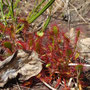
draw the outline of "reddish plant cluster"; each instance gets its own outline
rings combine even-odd
[[[22,31],[23,37],[24,38],[23,41],[19,40],[16,37],[15,31],[13,26],[7,27],[3,26],[3,24],[0,24],[0,32],[2,32],[2,35],[9,35],[11,39],[5,40],[1,42],[4,47],[6,48],[12,53],[16,50],[20,48],[21,50],[21,48],[25,50],[34,50],[38,53],[40,58],[44,61],[44,67],[42,71],[37,77],[41,79],[42,80],[47,81],[45,82],[50,83],[54,80],[58,81],[56,82],[58,83],[54,86],[57,87],[58,87],[58,86],[61,81],[62,78],[65,82],[63,83],[66,83],[66,80],[70,78],[71,77],[77,76],[76,75],[76,74],[73,69],[72,71],[71,69],[68,65],[68,63],[73,62],[70,60],[74,59],[72,60],[76,59],[74,58],[75,52],[73,51],[75,51],[71,46],[69,38],[65,35],[66,34],[60,31],[58,26],[56,24],[52,25],[50,29],[45,31],[46,32],[39,32],[39,34],[41,33],[44,35],[38,35],[38,33],[37,32],[33,33],[27,33],[28,27],[28,25],[26,21],[22,20],[21,20],[18,22],[24,24],[24,27]],[[78,35],[77,39],[79,37]]]

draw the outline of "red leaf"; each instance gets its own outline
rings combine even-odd
[[[56,89],[60,84],[61,82],[61,78],[60,78],[58,79],[57,80],[57,84],[55,86]]]
[[[23,49],[27,50],[26,49],[26,44],[25,43],[21,41],[17,41],[16,43],[21,45]]]

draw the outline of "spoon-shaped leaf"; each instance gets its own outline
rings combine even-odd
[[[9,49],[12,50],[12,44],[9,42],[7,41],[3,43],[4,47]]]

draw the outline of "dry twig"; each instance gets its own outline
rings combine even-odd
[[[41,80],[43,84],[47,86],[49,89],[54,90],[58,90],[52,87],[48,84],[42,80]]]
[[[70,63],[67,65],[71,66],[82,65],[80,64],[74,63]],[[81,64],[85,67],[89,67],[90,69],[90,64]]]
[[[81,13],[80,15],[77,9],[74,5],[69,2],[69,3],[74,9],[80,18],[86,23],[89,23],[82,17]]]

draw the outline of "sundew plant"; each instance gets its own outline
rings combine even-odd
[[[53,4],[55,0],[49,0],[47,4],[40,10],[39,9],[41,6],[45,1],[46,0],[42,0],[42,2],[37,5],[37,7],[32,10],[29,14],[27,18],[17,17],[15,15],[15,9],[20,1],[21,0],[16,0],[16,2],[13,2],[13,0],[10,0],[10,3],[6,0],[6,3],[2,0],[0,2],[0,8],[1,12],[0,19],[1,19],[0,26],[0,46],[5,50],[6,54],[6,56],[0,56],[0,60],[2,60],[2,61],[9,56],[19,49],[22,49],[28,51],[33,51],[33,50],[37,52],[39,56],[43,63],[43,69],[40,74],[36,76],[36,77],[42,81],[44,81],[49,84],[52,84],[55,80],[56,82],[57,83],[53,86],[57,89],[62,82],[62,79],[64,84],[64,89],[62,90],[69,90],[70,88],[67,84],[67,83],[71,77],[74,78],[76,78],[78,83],[77,87],[79,88],[82,84],[81,79],[83,78],[82,75],[83,65],[79,65],[72,67],[69,66],[69,63],[78,62],[79,57],[79,53],[75,50],[77,46],[78,39],[80,34],[80,30],[77,30],[77,34],[75,38],[75,43],[74,47],[72,47],[70,39],[67,35],[66,37],[66,32],[63,32],[58,25],[59,24],[53,24],[50,26],[49,27],[48,25],[50,21],[51,20],[51,16],[48,17],[44,25],[40,31],[34,32],[28,32],[30,25],[43,13]],[[8,8],[8,13],[4,13],[4,8],[5,4]],[[19,39],[16,35],[20,35],[22,39],[20,41]],[[49,28],[50,29],[45,29],[47,28],[47,25]],[[8,22],[8,20],[11,20],[11,22]]]

